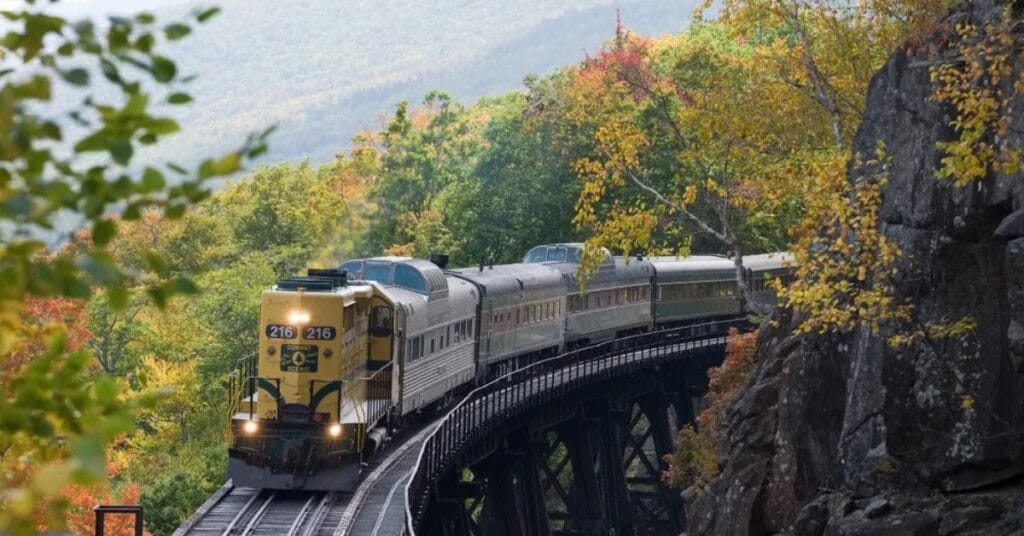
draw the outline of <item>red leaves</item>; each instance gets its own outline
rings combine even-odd
[[[118,492],[113,492],[107,485],[89,487],[74,485],[66,487],[62,492],[63,499],[67,501],[69,506],[66,517],[68,531],[74,534],[93,534],[95,520],[94,507],[101,504],[138,504],[140,497],[140,489],[138,484],[133,483],[126,486]],[[113,536],[134,536],[134,516],[127,514],[108,514],[105,518],[105,534]],[[115,468],[107,468],[112,477],[116,472]],[[143,533],[149,535],[148,530]]]
[[[697,422],[700,427],[715,435],[721,432],[721,420],[727,407],[736,397],[740,388],[744,385],[753,371],[757,356],[756,349],[757,332],[740,333],[734,327],[730,332],[727,344],[726,357],[721,366],[709,370],[709,387],[705,399],[708,404],[707,408],[697,417]]]
[[[674,454],[665,456],[670,468],[661,475],[664,482],[676,488],[693,488],[698,492],[718,471],[717,451],[727,431],[723,421],[726,410],[735,398],[754,370],[757,356],[756,345],[757,332],[740,333],[735,329],[730,331],[727,344],[726,357],[721,366],[709,370],[709,388],[705,398],[708,407],[696,417],[696,426],[683,426],[678,435],[679,446]]]
[[[35,323],[43,325],[59,325],[64,327],[67,336],[66,341],[66,346],[69,351],[76,351],[93,338],[93,333],[86,327],[87,313],[84,301],[77,299],[58,297],[42,298],[30,297],[25,303],[25,313]]]
[[[651,44],[650,39],[625,32],[620,29],[613,45],[604,47],[594,56],[587,56],[578,75],[586,79],[599,80],[604,84],[623,83],[629,90],[635,100],[639,101],[650,97],[660,78],[650,69],[650,56]]]
[[[78,350],[94,337],[86,325],[87,317],[86,304],[83,300],[60,297],[50,297],[46,298],[28,297],[21,312],[26,321],[22,328],[19,342],[6,355],[0,355],[0,386],[4,386],[9,379],[25,364],[44,354],[50,337],[60,332],[64,333],[66,349],[70,351]]]

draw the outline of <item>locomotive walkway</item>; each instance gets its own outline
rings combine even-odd
[[[530,365],[475,389],[442,419],[402,432],[372,461],[356,493],[292,492],[235,488],[228,482],[175,532],[175,536],[195,535],[360,536],[456,534],[542,534],[597,533],[640,534],[642,524],[634,514],[609,512],[609,504],[626,503],[661,520],[666,528],[678,529],[680,522],[664,519],[676,505],[666,503],[665,493],[659,494],[660,456],[670,451],[674,431],[658,424],[662,421],[688,422],[694,416],[689,391],[680,397],[648,403],[652,386],[662,390],[662,376],[677,385],[680,378],[668,372],[674,365],[701,374],[721,360],[728,328],[750,326],[745,319],[730,320],[633,336],[573,351]],[[597,399],[630,403],[629,409],[589,415],[586,420],[623,423],[606,434],[614,444],[602,463],[599,453],[587,451],[585,464],[577,457],[580,443],[600,444],[597,435],[567,435],[563,429],[571,419],[593,411],[581,408]],[[605,468],[593,481],[580,482],[586,466]],[[658,418],[658,408],[671,407],[672,419]],[[527,429],[530,440],[520,442],[513,430]],[[598,497],[604,487],[619,494],[607,500]],[[589,513],[580,514],[581,503],[590,502]],[[580,532],[583,517],[591,528]],[[702,389],[707,378],[693,380]]]

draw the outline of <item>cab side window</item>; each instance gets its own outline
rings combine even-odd
[[[391,308],[384,306],[376,306],[372,308],[371,317],[371,334],[375,337],[387,337],[391,335],[392,331],[392,317]],[[346,310],[346,328],[348,320],[349,307]]]

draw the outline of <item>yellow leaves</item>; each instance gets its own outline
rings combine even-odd
[[[656,214],[639,207],[624,209],[616,205],[611,208],[607,217],[593,225],[594,234],[586,243],[583,256],[578,269],[578,277],[582,280],[589,278],[604,260],[604,247],[614,247],[628,257],[632,252],[645,250],[650,243],[658,222]]]
[[[956,29],[960,41],[957,48],[958,59],[931,68],[930,77],[936,88],[932,96],[934,100],[952,105],[956,110],[956,116],[949,122],[958,134],[957,140],[938,142],[937,147],[945,153],[937,174],[961,187],[985,178],[993,171],[1011,174],[1020,171],[1022,148],[1009,146],[1008,131],[1012,100],[1021,93],[1022,84],[1019,78],[1013,81],[1013,91],[1004,94],[1000,88],[1002,80],[1013,73],[1012,60],[1020,52],[1014,41],[1011,16],[1008,11],[1000,22],[988,25],[982,30],[971,24],[959,24]]]
[[[651,145],[646,135],[635,122],[633,118],[620,114],[616,114],[598,128],[595,138],[598,152],[606,158],[605,168],[633,169],[640,165],[641,153]],[[621,182],[621,177],[617,177],[616,183]]]
[[[970,410],[974,408],[976,401],[972,396],[968,395],[963,395],[961,398],[960,407],[964,410]]]
[[[832,160],[815,166],[807,195],[807,215],[791,232],[796,241],[793,248],[796,280],[788,287],[777,287],[782,303],[805,314],[803,321],[797,329],[800,333],[840,331],[848,331],[864,326],[876,331],[886,322],[908,320],[910,312],[909,306],[894,300],[891,278],[900,254],[900,249],[880,232],[878,216],[881,199],[880,192],[884,177],[880,176],[852,183],[846,179],[846,155],[836,154]],[[879,162],[873,161],[868,166],[880,166]]]
[[[724,198],[728,196],[728,192],[725,188],[712,178],[705,179],[705,189],[708,193],[716,196],[720,198]]]
[[[698,195],[698,189],[696,185],[691,184],[691,185],[686,186],[684,193],[682,197],[682,202],[683,208],[692,205],[696,202]]]

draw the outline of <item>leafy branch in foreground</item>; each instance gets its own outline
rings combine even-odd
[[[120,267],[108,249],[121,221],[138,219],[145,209],[156,209],[173,219],[209,195],[209,180],[239,171],[246,161],[264,152],[270,130],[252,135],[234,151],[202,161],[192,172],[173,162],[145,165],[137,163],[137,153],[179,130],[176,120],[153,112],[156,99],[177,107],[193,100],[184,89],[191,77],[180,75],[176,64],[159,51],[166,43],[189,36],[193,24],[203,23],[216,14],[217,8],[195,10],[188,19],[160,26],[152,14],[110,18],[101,25],[88,20],[75,22],[53,15],[31,1],[1,13],[4,26],[0,44],[0,274],[0,422],[0,531],[18,535],[63,526],[61,489],[68,484],[94,484],[104,473],[104,451],[111,440],[131,429],[136,411],[152,402],[152,397],[127,398],[118,381],[105,375],[93,380],[85,365],[94,357],[86,350],[68,351],[64,345],[66,326],[59,320],[33,321],[24,308],[30,297],[85,298],[101,288],[114,311],[127,305],[129,284],[144,282],[150,300],[162,307],[173,294],[197,290],[186,275],[171,275],[157,252],[145,252],[146,268],[138,272]],[[56,249],[47,249],[60,220],[78,227],[75,239]],[[55,96],[65,91],[79,101],[69,110],[57,114]]]

